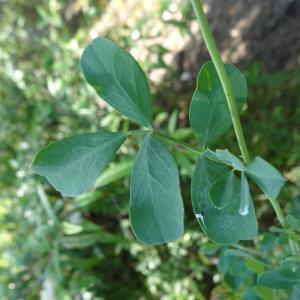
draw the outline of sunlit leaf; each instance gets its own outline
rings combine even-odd
[[[201,69],[198,76],[197,85],[190,105],[189,116],[191,126],[200,144],[207,145],[214,141],[229,129],[232,123],[227,101],[218,75],[212,62],[207,62]],[[237,68],[232,65],[225,65],[226,70],[232,87],[238,109],[240,111],[246,101],[247,93],[247,87],[245,79],[241,72]]]
[[[56,142],[50,144],[41,150],[37,155],[32,166],[32,170],[36,173],[47,178],[53,187],[64,195],[74,197],[88,191],[94,183],[101,172],[113,158],[115,153],[126,139],[126,135],[122,133],[89,133],[75,136]]]
[[[81,58],[81,66],[85,77],[91,86],[93,86],[102,99],[118,111],[139,124],[145,126],[150,126],[152,119],[152,105],[148,82],[140,66],[130,54],[107,39],[103,38],[96,38],[84,51]]]

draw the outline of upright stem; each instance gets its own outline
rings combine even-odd
[[[220,55],[215,42],[211,33],[207,19],[204,12],[201,0],[192,0],[193,7],[197,17],[203,37],[219,77],[226,97],[232,120],[235,132],[239,146],[243,159],[246,164],[250,162],[250,159],[242,129],[239,117],[239,114],[234,97],[233,91],[226,71]]]
[[[202,0],[191,0],[197,19],[199,23],[201,32],[206,45],[215,67],[219,77],[226,97],[232,120],[234,129],[241,153],[243,157],[245,164],[247,164],[250,162],[250,158],[244,136],[239,117],[239,113],[236,104],[231,84],[220,55],[213,37],[211,32],[209,26],[206,16],[203,9]],[[276,200],[270,199],[271,204],[276,214],[279,221],[283,228],[286,228],[286,224],[284,215],[282,210]],[[290,247],[293,253],[296,254],[300,251],[297,243],[290,239],[289,241]]]

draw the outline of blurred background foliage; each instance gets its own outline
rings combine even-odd
[[[128,49],[141,64],[151,83],[155,107],[155,126],[167,131],[175,137],[191,143],[196,142],[188,126],[188,104],[193,91],[196,73],[207,57],[203,44],[188,0],[144,0],[73,0],[0,0],[0,121],[0,299],[85,299],[273,299],[273,294],[267,289],[250,288],[258,267],[250,258],[209,242],[202,233],[193,215],[190,200],[190,180],[196,155],[177,149],[173,152],[179,167],[186,214],[184,236],[178,241],[154,248],[141,245],[133,237],[128,218],[129,179],[132,162],[137,150],[138,139],[129,140],[123,145],[117,158],[100,177],[93,191],[76,199],[63,199],[47,183],[30,172],[30,165],[36,151],[51,141],[83,132],[96,131],[104,128],[113,131],[135,127],[105,104],[88,85],[83,78],[79,65],[80,55],[89,42],[97,36],[106,36]],[[244,49],[228,49],[222,53],[225,60],[239,64],[243,67],[249,87],[249,101],[242,113],[242,119],[252,155],[261,155],[283,171],[288,180],[280,200],[282,207],[296,217],[300,217],[299,192],[300,178],[300,73],[297,63],[278,64],[269,69],[263,59]],[[282,243],[285,236],[276,229],[277,221],[269,205],[256,189],[255,200],[260,227],[260,234],[255,241],[242,244],[261,251],[265,257],[282,256],[288,251]],[[233,152],[238,153],[233,133],[229,132],[216,146],[230,148]],[[292,290],[289,297],[283,292],[277,295],[283,299],[298,299],[298,291]],[[280,52],[295,45],[280,42]],[[206,9],[210,14],[215,1],[207,1]],[[226,272],[233,256],[237,267]],[[275,58],[267,57],[272,63]]]

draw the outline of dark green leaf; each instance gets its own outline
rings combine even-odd
[[[194,175],[192,181],[192,201],[195,214],[203,230],[207,235],[209,239],[215,242],[223,244],[229,244],[236,243],[240,240],[249,240],[254,238],[257,233],[257,225],[255,213],[252,201],[250,201],[248,215],[242,216],[239,212],[241,194],[240,185],[237,185],[237,191],[238,197],[234,197],[232,204],[230,205],[230,209],[227,207],[223,209],[218,209],[214,207],[209,199],[209,191],[213,183],[227,172],[227,168],[221,164],[206,157],[206,152],[200,156],[197,162]]]
[[[277,289],[284,289],[292,286],[298,283],[299,283],[299,276],[294,272],[288,269],[282,269],[278,270],[273,270],[265,272],[260,274],[258,278],[258,284],[259,284],[266,287]]]
[[[259,157],[256,157],[245,169],[246,174],[253,179],[255,183],[259,186],[266,195],[272,199],[276,199],[280,191],[284,184],[285,180],[278,171],[270,164],[266,161]]]
[[[242,262],[246,259],[248,259],[252,257],[247,253],[243,251],[239,250],[230,249],[226,249],[222,251],[219,258],[218,266],[218,270],[223,273],[224,273],[229,270],[231,270],[232,272],[231,266],[233,266],[234,262]]]
[[[276,243],[276,236],[268,232],[267,232],[263,235],[263,239],[260,244],[261,251],[265,252],[269,252],[270,251],[275,247]]]
[[[234,195],[236,188],[234,185],[238,184],[238,181],[234,180],[235,176],[233,171],[229,171],[215,181],[212,186],[209,192],[209,197],[211,201],[215,207],[220,209],[225,207],[227,206],[232,202],[235,195]]]
[[[227,271],[224,276],[225,281],[228,285],[230,287],[235,290],[240,288],[244,281],[244,277],[239,275],[235,275],[228,271]]]
[[[213,63],[209,62],[204,64],[199,73],[197,82],[197,86],[191,101],[189,116],[191,126],[198,139],[199,143],[206,145],[214,141],[229,129],[232,123],[230,114],[225,95],[219,78]],[[245,79],[241,72],[237,68],[232,65],[225,65],[233,90],[238,109],[240,111],[246,101],[247,93],[247,87]]]
[[[258,296],[257,295],[255,292],[255,290],[252,286],[251,288],[247,288],[243,295],[243,298],[241,299],[246,300],[262,300],[262,298]]]
[[[32,166],[33,171],[41,176],[45,176],[55,189],[65,195],[73,197],[88,191],[96,180],[100,173],[112,159],[115,153],[126,139],[126,135],[122,133],[90,133],[71,137],[58,142],[51,143],[40,151],[37,155]]]
[[[276,242],[279,245],[284,245],[289,243],[289,235],[285,232],[281,232],[283,233],[279,233],[281,234],[277,237]]]
[[[148,82],[142,69],[132,56],[109,40],[104,38],[96,38],[84,51],[81,60],[81,66],[85,77],[89,84],[94,87],[98,94],[110,105],[118,111],[139,124],[145,126],[150,126],[152,119],[152,105]]]
[[[141,242],[152,245],[165,243],[176,239],[183,234],[183,215],[184,211],[179,182],[179,177],[176,164],[168,149],[160,142],[150,135],[146,136],[143,144],[136,158],[133,168],[131,179],[130,216],[132,228],[136,236]]]

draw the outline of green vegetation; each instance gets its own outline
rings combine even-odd
[[[6,21],[1,22],[0,40],[1,44],[0,62],[4,67],[0,74],[1,115],[0,178],[0,221],[1,225],[0,290],[1,299],[37,299],[42,293],[47,300],[53,293],[55,299],[188,299],[293,299],[299,298],[298,283],[299,256],[292,254],[288,240],[297,241],[300,230],[299,181],[299,157],[300,135],[297,127],[299,116],[300,75],[298,70],[265,74],[255,62],[245,70],[249,93],[248,103],[240,113],[251,156],[260,155],[284,172],[288,180],[278,200],[288,216],[281,221],[286,224],[284,229],[278,226],[278,221],[264,195],[250,183],[259,222],[258,235],[253,206],[246,174],[272,199],[276,198],[284,181],[272,166],[258,156],[247,168],[233,153],[239,153],[232,132],[228,132],[222,140],[206,139],[211,148],[230,148],[231,153],[227,150],[206,151],[198,161],[192,183],[193,205],[199,221],[209,238],[216,241],[235,244],[224,246],[209,242],[196,222],[191,205],[190,182],[199,152],[193,133],[174,105],[164,102],[171,96],[177,100],[178,90],[164,92],[163,86],[170,85],[177,76],[168,64],[164,63],[162,52],[167,53],[167,49],[152,47],[141,62],[146,74],[154,69],[166,69],[168,75],[160,85],[152,83],[153,100],[157,105],[153,113],[153,127],[161,129],[141,143],[145,132],[137,131],[137,126],[105,105],[89,87],[81,74],[79,63],[80,56],[92,37],[87,34],[107,12],[101,2],[74,1],[78,7],[66,1],[33,2],[9,1],[2,6]],[[144,208],[138,205],[129,206],[129,188],[131,183],[131,201],[140,199],[141,193],[149,198],[148,186],[138,189],[141,183],[140,168],[156,176],[170,188],[175,196],[165,193],[166,201],[180,201],[177,170],[172,155],[178,167],[185,210],[185,231],[181,238],[168,244],[154,247],[145,246],[136,241],[130,228],[129,213],[132,223],[137,223],[135,233],[143,242],[149,235],[141,226],[146,220],[151,227],[153,219],[139,220]],[[49,165],[46,170],[55,182],[56,178],[73,179],[60,189],[73,196],[89,188],[96,179],[95,185],[88,193],[73,199],[63,197],[49,186],[47,182],[31,173],[30,166],[35,152],[48,143],[75,135],[77,139],[87,132],[100,132],[91,134],[87,146],[92,152],[83,161],[95,160],[95,153],[110,157],[106,162],[100,161],[96,173],[85,179],[84,186],[75,185],[78,173],[76,164],[65,174]],[[148,95],[137,97],[129,112],[111,103],[117,110],[142,125],[147,125],[152,117]],[[112,39],[123,48],[131,49],[136,43],[129,31],[146,27],[149,21],[116,31],[106,26],[98,34]],[[182,34],[187,34],[188,23],[193,19],[189,1],[183,1],[179,8],[183,16],[181,22],[165,22],[164,26],[171,26],[182,29]],[[168,168],[155,160],[161,171],[157,174],[146,168],[143,156],[148,151],[161,153],[168,161]],[[209,187],[203,179],[224,175],[224,169],[229,172],[217,180],[209,180],[215,185],[205,194],[206,208],[199,207],[199,187]],[[51,151],[58,159],[68,163],[55,147],[62,142],[55,142],[42,151]],[[109,92],[97,89],[97,83],[84,72],[87,78],[104,100],[110,101]],[[156,9],[157,18],[170,8],[172,1],[163,1]],[[167,235],[179,236],[182,232],[182,222],[175,228],[168,228]],[[203,137],[203,128],[200,123],[193,126],[199,142]],[[108,132],[128,132],[127,141],[121,146],[125,138],[124,134],[116,135],[113,140]],[[182,209],[171,206],[171,217],[182,215]],[[100,172],[121,145],[120,151],[98,178]],[[202,224],[201,217],[206,218],[205,213],[216,218]],[[152,233],[150,244],[163,241]],[[182,101],[189,103],[192,87]],[[244,194],[243,201],[231,196],[237,193]],[[176,176],[170,182],[167,174],[171,170]],[[129,177],[132,168],[136,170],[130,183]],[[220,190],[228,196],[220,201]],[[164,220],[160,225],[165,228],[170,220]],[[236,244],[240,239],[256,239]],[[213,74],[214,82],[219,85],[218,78]],[[201,81],[198,80],[194,101]],[[109,135],[109,146],[103,146]],[[145,35],[139,38],[145,40],[152,38]],[[224,120],[230,120],[226,110]],[[38,161],[44,161],[41,151]],[[147,113],[140,118],[140,110]],[[80,148],[78,154],[87,155]],[[243,213],[248,207],[248,213],[243,218]],[[137,143],[141,145],[138,155]],[[221,94],[222,104],[226,99]],[[70,162],[74,153],[69,153]],[[64,141],[74,143],[71,138]],[[139,74],[136,80],[143,80]],[[261,167],[265,172],[256,171]]]

